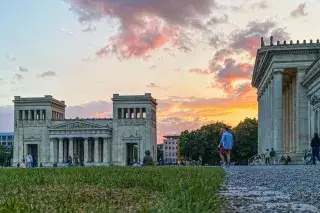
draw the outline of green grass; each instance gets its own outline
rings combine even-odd
[[[220,197],[217,193],[224,179],[224,172],[221,168],[190,167],[92,167],[90,168],[52,168],[30,169],[4,169],[0,170],[0,212],[30,212],[34,213],[41,212],[115,212],[146,212],[177,213],[191,213],[220,212],[223,207]]]

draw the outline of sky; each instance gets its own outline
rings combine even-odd
[[[320,28],[311,26],[318,26],[318,11],[320,7],[320,1],[316,0],[181,0],[45,0],[0,0],[0,7],[0,95],[0,132],[13,131],[13,110],[12,101],[14,96],[31,97],[39,97],[50,95],[59,100],[65,100],[67,107],[67,118],[97,118],[112,117],[112,107],[111,98],[114,93],[125,95],[141,95],[149,92],[159,103],[157,112],[158,126],[158,144],[164,134],[179,134],[186,129],[191,130],[212,122],[221,121],[233,126],[246,117],[257,117],[257,103],[256,90],[250,86],[256,52],[260,45],[260,37],[264,36],[266,44],[272,34],[275,40],[315,40],[320,38]]]

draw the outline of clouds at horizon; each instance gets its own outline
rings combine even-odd
[[[186,129],[195,129],[205,124],[208,124],[217,121],[222,121],[234,126],[241,120],[243,119],[243,114],[253,114],[257,111],[256,104],[256,98],[254,93],[243,97],[223,98],[210,98],[184,97],[174,96],[163,99],[157,100],[158,104],[157,112],[158,128],[158,142],[161,142],[161,137],[166,134],[179,134]],[[113,105],[111,101],[96,101],[74,106],[66,107],[66,118],[111,118],[113,111]],[[13,106],[0,106],[0,113],[1,117],[0,128],[3,131],[13,131]]]

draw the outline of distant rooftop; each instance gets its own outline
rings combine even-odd
[[[143,95],[125,95],[113,94],[112,102],[113,101],[149,101],[153,102],[153,104],[157,105],[157,100],[152,97],[151,93],[146,93]]]
[[[53,96],[49,95],[46,95],[42,97],[28,97],[14,96],[14,98],[13,102],[16,103],[24,103],[41,102],[51,102],[62,105],[65,107],[66,107],[65,102],[66,101],[54,99]]]
[[[260,41],[261,49],[273,47],[275,48],[278,47],[291,47],[295,48],[299,47],[297,46],[298,44],[300,48],[301,47],[307,46],[309,47],[316,46],[320,45],[320,39],[318,39],[315,41],[314,42],[311,38],[307,43],[307,40],[303,40],[301,43],[300,40],[297,40],[294,44],[293,40],[288,41],[284,40],[282,43],[279,41],[278,40],[275,44],[273,36],[271,36],[269,45],[265,45],[264,39],[265,38],[261,37],[261,43]]]
[[[177,139],[181,136],[179,135],[165,135],[167,136],[162,136],[167,139],[170,138]]]
[[[0,136],[13,135],[14,135],[14,132],[0,132]]]

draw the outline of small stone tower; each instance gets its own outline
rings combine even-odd
[[[146,150],[149,150],[154,160],[157,158],[157,131],[156,112],[157,104],[156,99],[153,98],[150,93],[145,93],[144,95],[124,96],[118,94],[114,94],[112,99],[113,103],[113,115],[112,152],[112,164],[117,165],[130,165],[136,162],[142,162]]]
[[[49,153],[44,150],[49,150],[49,146],[48,135],[47,127],[50,126],[52,120],[59,119],[63,119],[65,116],[65,102],[54,99],[49,95],[42,97],[28,98],[24,98],[16,95],[13,101],[14,105],[14,136],[13,159],[13,165],[15,166],[19,163],[21,163],[28,153],[31,153],[37,161],[44,163],[49,161]]]

